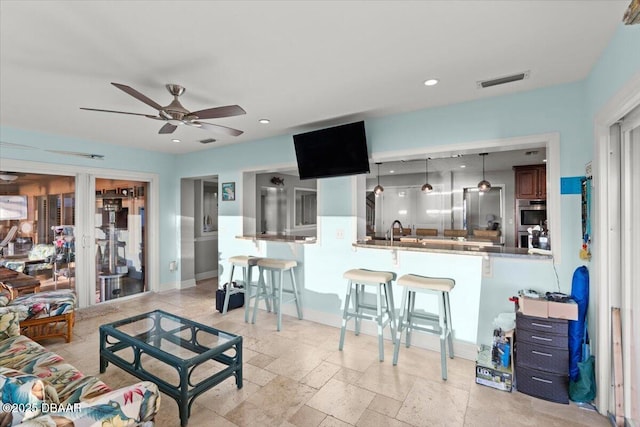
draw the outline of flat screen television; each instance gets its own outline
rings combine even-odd
[[[366,173],[370,172],[364,121],[347,124],[295,135],[293,137],[300,180],[309,179],[342,176]]]
[[[27,201],[27,195],[4,195],[0,197],[0,220],[22,220],[28,218]]]

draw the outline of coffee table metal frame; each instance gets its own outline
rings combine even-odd
[[[160,310],[156,310],[100,326],[100,372],[104,373],[109,362],[137,377],[157,384],[160,390],[178,402],[181,423],[182,427],[186,426],[190,415],[191,406],[196,397],[233,375],[238,389],[243,387],[242,352],[242,336],[228,333]],[[178,373],[180,385],[176,387],[146,370],[141,365],[141,357],[143,353],[176,368]],[[214,360],[228,367],[195,384],[191,380],[191,373],[200,365],[210,360]],[[154,320],[151,329],[133,337],[118,328],[144,319]],[[199,354],[186,360],[159,348],[162,339]],[[199,343],[197,338],[199,330],[218,336],[222,334],[229,340],[212,348],[207,347]],[[164,330],[161,325],[162,318],[177,322],[181,325],[171,330]],[[134,355],[132,362],[124,359],[115,353],[130,347]],[[188,328],[192,334],[189,340],[177,335]],[[223,354],[232,350],[233,355]]]

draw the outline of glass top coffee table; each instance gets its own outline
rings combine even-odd
[[[151,381],[158,385],[160,390],[174,399],[179,407],[181,426],[186,426],[190,415],[191,406],[196,397],[233,375],[238,389],[242,387],[242,337],[213,328],[160,310],[156,310],[100,326],[100,372],[104,373],[109,362],[143,380]]]

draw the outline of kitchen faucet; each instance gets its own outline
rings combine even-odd
[[[401,222],[398,220],[393,220],[395,221],[391,224],[390,231],[390,239],[393,244],[394,238],[394,227],[397,223],[398,224],[400,229],[400,233],[401,237],[404,233],[403,232],[403,228]]]

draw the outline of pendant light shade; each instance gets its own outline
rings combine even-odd
[[[422,192],[427,193],[429,193],[433,191],[433,189],[432,185],[428,183],[428,158],[426,158],[425,163],[425,184],[421,187]]]
[[[480,192],[487,192],[491,189],[491,185],[490,182],[485,179],[485,157],[489,154],[487,153],[481,153],[478,155],[482,156],[483,166],[482,181],[479,182],[477,187]]]
[[[377,196],[381,194],[384,190],[384,189],[380,184],[380,167],[381,163],[379,162],[375,163],[378,165],[378,174],[377,172],[378,183],[374,188],[374,194]]]

